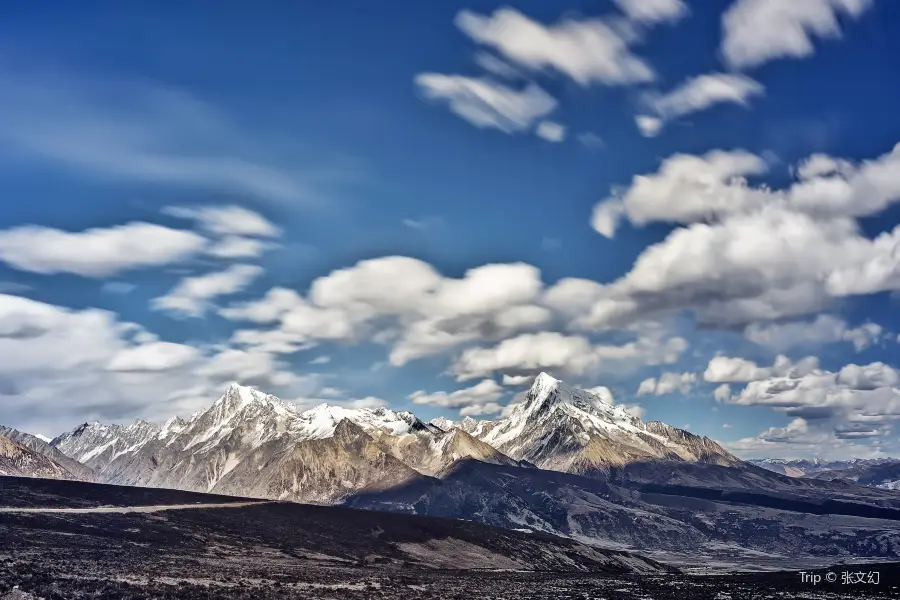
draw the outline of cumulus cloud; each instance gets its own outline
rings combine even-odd
[[[816,370],[819,365],[817,357],[810,356],[795,362],[791,361],[787,356],[778,355],[771,367],[760,367],[755,362],[742,358],[722,356],[717,356],[711,359],[703,375],[704,381],[715,383],[742,383],[755,381],[773,377],[787,376],[794,377],[806,375]]]
[[[18,270],[46,274],[70,273],[87,277],[106,277],[129,270],[159,266],[185,260],[203,251],[209,243],[207,239],[193,232],[175,229],[149,223],[134,222],[108,228],[93,228],[78,232],[71,232],[40,226],[28,225],[0,231],[0,261]]]
[[[642,136],[650,138],[656,137],[661,131],[664,124],[661,118],[649,115],[639,115],[635,117],[635,123]]]
[[[578,318],[576,325],[587,328],[607,328],[672,311],[690,310],[701,324],[716,327],[743,327],[753,322],[786,319],[825,310],[838,298],[900,288],[900,270],[893,268],[900,253],[900,227],[870,239],[864,235],[855,217],[876,213],[900,198],[900,170],[892,168],[900,156],[900,146],[884,156],[826,175],[810,175],[781,190],[750,186],[745,177],[765,172],[767,165],[761,158],[743,151],[715,151],[701,157],[680,154],[665,160],[659,173],[636,176],[631,185],[596,206],[592,225],[601,233],[612,236],[620,219],[625,218],[637,225],[655,221],[683,223],[660,242],[645,249],[625,276],[601,287],[588,314]]]
[[[891,431],[893,423],[900,419],[900,390],[896,387],[900,377],[896,369],[882,363],[874,363],[867,365],[848,364],[837,372],[818,370],[803,374],[797,373],[751,382],[738,394],[727,401],[733,404],[748,406],[765,406],[794,418],[786,427],[772,427],[755,437],[742,439],[730,446],[745,453],[774,455],[812,453],[818,456],[831,455],[863,457],[882,454],[881,448]]]
[[[880,420],[892,420],[900,417],[900,390],[895,388],[899,378],[896,369],[880,363],[874,363],[866,366],[847,365],[839,373],[817,370],[804,373],[794,373],[749,382],[745,388],[729,401],[734,404],[750,406],[767,406],[794,416],[800,416],[808,419],[822,419],[840,415],[850,422],[876,422]]]
[[[488,339],[500,339],[524,330],[541,328],[551,320],[553,312],[537,303],[543,286],[538,269],[521,263],[484,265],[470,270],[460,278],[446,278],[429,264],[415,259],[395,256],[362,261],[356,265],[335,271],[314,281],[306,298],[290,290],[273,289],[261,300],[224,309],[220,313],[229,319],[276,324],[277,328],[269,331],[245,330],[236,334],[240,343],[277,343],[290,352],[295,345],[327,340],[354,341],[368,339],[391,346],[390,362],[398,366],[419,358],[439,353],[464,343]]]
[[[496,371],[534,373],[545,370],[580,375],[600,371],[605,368],[613,369],[648,364],[670,364],[675,362],[688,345],[684,338],[674,337],[663,339],[646,337],[621,345],[592,344],[586,337],[549,332],[523,334],[507,339],[492,347],[467,348],[457,358],[450,370],[461,382],[490,374]]]
[[[644,136],[651,137],[657,134],[665,122],[693,113],[705,110],[717,104],[730,103],[746,107],[751,97],[764,95],[765,90],[764,86],[752,79],[741,74],[711,73],[689,78],[677,88],[664,94],[651,94],[646,97],[646,103],[656,113],[657,118],[644,115],[636,118],[638,126]]]
[[[272,393],[296,394],[313,391],[320,384],[315,377],[296,375],[273,356],[256,351],[242,352],[227,348],[211,348],[159,340],[139,325],[120,321],[113,313],[95,309],[76,310],[9,295],[0,295],[0,378],[4,383],[0,408],[0,422],[22,429],[58,433],[88,419],[122,422],[140,418],[163,421],[175,414],[188,415],[195,410],[210,403],[233,381],[258,385]]]
[[[732,392],[730,384],[721,384],[714,389],[713,395],[714,399],[718,402],[727,402],[732,396]]]
[[[202,317],[211,305],[211,301],[217,297],[229,295],[244,289],[263,272],[263,268],[253,265],[233,265],[225,270],[194,277],[187,277],[183,279],[167,295],[153,299],[151,305],[154,309],[171,312],[178,315],[192,317]]]
[[[640,383],[637,392],[637,396],[652,395],[660,396],[677,392],[681,394],[686,394],[690,392],[697,379],[696,374],[688,372],[681,373],[665,372],[658,378],[647,378]]]
[[[798,346],[824,344],[843,341],[851,342],[857,351],[866,349],[881,338],[883,331],[882,327],[871,322],[852,328],[843,320],[832,315],[823,314],[810,321],[797,321],[773,323],[756,323],[748,325],[744,332],[745,338],[758,344],[782,351]]]
[[[543,121],[538,124],[535,130],[536,135],[547,142],[556,143],[562,142],[566,136],[566,127],[560,124],[550,121]]]
[[[673,23],[689,15],[690,11],[686,3],[682,0],[614,0],[615,3],[629,19],[646,25],[666,22]]]
[[[473,386],[448,393],[442,392],[427,393],[421,390],[415,392],[408,397],[414,404],[440,406],[444,408],[461,409],[460,415],[469,416],[500,413],[503,408],[496,403],[505,393],[504,388],[491,379],[485,379]]]
[[[690,223],[736,212],[754,200],[745,183],[745,177],[765,173],[768,168],[764,160],[748,152],[714,150],[702,156],[675,154],[664,160],[656,173],[634,176],[630,185],[622,192],[608,198],[595,207],[593,228],[607,237],[614,235],[619,217],[627,217],[634,225],[641,226],[653,221]]]
[[[490,16],[480,15],[467,10],[461,11],[456,18],[456,25],[476,43],[491,48],[519,67],[533,71],[550,71],[562,74],[584,86],[594,83],[614,85],[639,83],[654,80],[655,73],[645,61],[631,53],[629,46],[636,39],[629,32],[599,19],[578,20],[566,18],[551,26],[539,23],[511,8],[500,8]]]
[[[598,397],[608,404],[611,405],[615,405],[615,400],[612,391],[606,386],[601,385],[589,388],[585,388],[585,392],[586,391]]]
[[[622,406],[628,414],[637,419],[643,419],[647,412],[644,407],[639,404],[623,404]]]
[[[478,128],[493,128],[509,134],[527,131],[539,120],[555,110],[557,106],[556,100],[534,82],[520,89],[513,88],[487,77],[478,78],[432,73],[423,73],[415,77],[415,84],[422,97],[429,101],[444,104],[454,113]]]
[[[806,0],[802,2],[785,2],[781,0],[736,0],[722,16],[723,39],[721,49],[722,57],[731,68],[741,69],[755,67],[779,58],[806,58],[815,53],[815,38],[828,39],[839,38],[842,34],[838,17],[842,16],[857,19],[874,4],[871,0]]]
[[[112,356],[106,368],[111,371],[130,372],[153,371],[167,371],[188,365],[197,360],[200,354],[197,348],[187,345],[168,342],[155,341],[121,349]]]
[[[525,375],[512,376],[507,374],[503,374],[502,379],[503,385],[512,386],[517,386],[530,385],[533,380],[533,376]]]
[[[749,215],[767,208],[801,213],[820,219],[869,216],[880,212],[900,199],[900,143],[889,152],[873,160],[856,163],[819,154],[813,155],[801,163],[795,171],[798,179],[785,189],[775,190],[765,186],[757,187],[748,185],[746,178],[765,174],[769,166],[763,158],[741,150],[726,151],[715,150],[701,156],[675,154],[664,160],[656,173],[636,175],[624,191],[606,199],[602,204],[611,203],[619,207],[619,214],[639,226],[651,222],[693,223],[742,214]]]

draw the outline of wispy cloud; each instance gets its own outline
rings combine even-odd
[[[284,164],[265,149],[264,140],[238,128],[212,106],[182,90],[143,80],[119,80],[37,71],[11,70],[0,64],[0,140],[11,157],[44,160],[96,178],[112,178],[213,189],[252,196],[273,201],[310,203],[316,196],[304,175]]]
[[[496,128],[508,134],[528,130],[536,121],[552,112],[557,106],[556,100],[536,84],[532,83],[521,89],[512,88],[490,78],[472,78],[459,75],[448,75],[433,73],[422,73],[415,78],[415,83],[419,92],[425,99],[433,102],[446,104],[450,110],[473,125],[480,128]]]

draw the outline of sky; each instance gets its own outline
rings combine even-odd
[[[900,3],[883,0],[607,0],[551,2],[254,2],[145,2],[34,0],[0,10],[0,423],[51,437],[88,420],[121,423],[189,415],[214,401],[234,381],[303,405],[388,406],[429,418],[500,418],[541,371],[603,395],[647,420],[661,420],[716,439],[742,457],[900,457],[900,322],[900,57]]]

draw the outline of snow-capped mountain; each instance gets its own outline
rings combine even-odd
[[[305,411],[278,398],[244,386],[233,385],[207,409],[194,414],[189,420],[173,419],[161,426],[139,421],[129,426],[86,424],[54,440],[55,447],[95,468],[104,481],[118,484],[151,486],[319,502],[333,502],[355,491],[378,488],[386,482],[397,483],[418,475],[436,475],[461,458],[472,458],[496,464],[520,464],[457,428],[448,431],[424,422],[411,413],[381,408],[350,409],[323,404]]]
[[[510,457],[531,462],[541,468],[580,474],[606,474],[610,468],[637,462],[666,460],[728,465],[739,464],[739,460],[713,441],[660,422],[644,423],[620,406],[613,406],[592,393],[569,386],[545,373],[541,373],[536,379],[524,399],[506,418],[495,421],[469,421],[462,426],[473,435]]]
[[[0,475],[5,476],[35,477],[42,478],[75,480],[79,478],[63,466],[52,459],[21,444],[14,441],[8,437],[0,434]]]
[[[125,426],[113,424],[109,425],[97,422],[85,423],[70,432],[65,433],[52,440],[50,444],[66,455],[88,466],[105,464],[126,452],[131,452],[151,438],[159,433],[159,426],[142,420],[138,420],[130,425]]]
[[[894,557],[900,555],[900,532],[891,529],[900,519],[900,497],[888,490],[861,487],[851,483],[792,478],[740,461],[712,440],[660,422],[644,422],[595,395],[542,374],[508,416],[497,420],[423,421],[411,413],[386,409],[350,409],[322,404],[306,411],[256,390],[234,384],[213,404],[185,420],[174,418],[160,426],[139,421],[129,426],[86,424],[52,442],[70,457],[84,459],[104,482],[352,506],[473,520],[501,526],[566,535],[599,543],[647,549],[697,552],[710,545],[797,556],[812,548],[815,552]],[[823,502],[831,502],[839,517],[830,520],[828,544],[821,543]],[[762,519],[771,525],[764,531],[746,524]]]

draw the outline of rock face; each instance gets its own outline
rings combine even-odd
[[[50,459],[62,467],[76,479],[89,482],[95,481],[95,475],[89,467],[66,455],[40,438],[5,426],[0,426],[0,435],[8,439]]]
[[[32,477],[55,479],[64,479],[73,480],[78,478],[57,462],[14,441],[8,437],[0,435],[0,475],[7,476]]]

